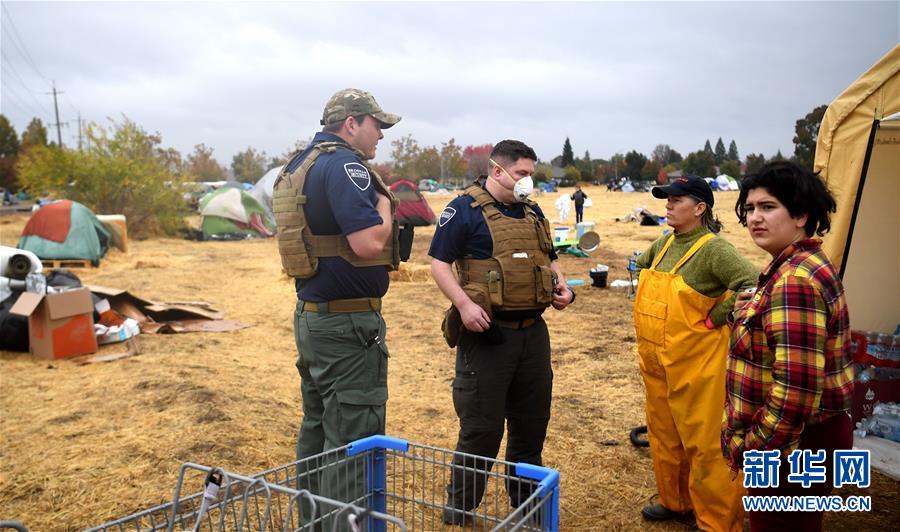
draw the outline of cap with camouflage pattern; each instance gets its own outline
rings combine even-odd
[[[322,120],[320,121],[321,125],[328,125],[343,121],[349,116],[370,115],[382,123],[383,130],[392,126],[401,120],[400,116],[384,112],[373,96],[368,92],[353,88],[349,88],[336,92],[328,102],[325,107]]]

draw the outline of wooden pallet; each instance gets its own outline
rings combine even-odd
[[[71,259],[42,259],[41,261],[44,269],[74,268],[88,268],[92,267],[91,261],[87,260]]]

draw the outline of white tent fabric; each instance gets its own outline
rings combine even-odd
[[[248,193],[252,196],[264,207],[269,218],[274,220],[274,215],[271,203],[275,180],[285,166],[278,166],[267,171],[264,175],[254,186]]]
[[[730,176],[726,174],[722,174],[717,176],[715,180],[718,186],[719,190],[727,191],[729,190],[733,191],[735,190],[739,190],[739,186],[736,180]]]
[[[239,189],[235,188],[230,188],[221,192],[213,198],[201,209],[200,214],[203,216],[217,216],[237,221],[248,224],[250,220],[247,212],[242,203],[241,196],[243,192]]]

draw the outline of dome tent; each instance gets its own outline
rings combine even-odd
[[[68,200],[59,200],[45,205],[33,214],[24,228],[17,247],[32,252],[42,259],[56,259],[89,260],[95,266],[99,265],[100,260],[107,252],[111,237],[110,233],[90,209],[80,203]]]
[[[204,239],[240,239],[250,237],[268,237],[274,235],[275,227],[273,222],[268,219],[265,209],[254,197],[240,188],[230,187],[223,187],[201,198],[199,205],[201,217],[201,227]]]
[[[416,226],[426,226],[435,223],[435,214],[419,191],[417,187],[413,182],[401,179],[389,186],[391,191],[399,201],[395,216],[398,222],[402,224],[410,224]]]
[[[714,179],[710,184],[713,185],[714,182],[720,191],[736,191],[740,189],[738,182],[732,177],[726,174],[721,174]]]

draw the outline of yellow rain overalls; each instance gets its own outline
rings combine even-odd
[[[743,526],[743,513],[740,497],[743,493],[740,476],[733,478],[720,453],[720,434],[725,392],[725,379],[728,344],[727,326],[709,330],[704,321],[719,299],[708,297],[692,289],[677,272],[701,247],[716,235],[710,234],[700,238],[668,273],[655,270],[674,239],[673,233],[648,269],[641,271],[635,303],[634,317],[641,370],[646,389],[646,414],[649,440],[660,503],[670,510],[681,512],[694,511],[698,528],[713,531],[741,531]]]

